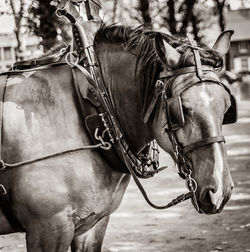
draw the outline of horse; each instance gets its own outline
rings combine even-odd
[[[0,234],[7,234],[17,232],[26,232],[27,251],[63,252],[71,248],[71,251],[100,251],[110,216],[119,206],[132,175],[114,169],[98,150],[80,148],[93,145],[76,102],[76,91],[73,84],[72,66],[66,65],[58,65],[50,68],[9,73],[5,88],[2,121],[2,158],[6,164],[21,164],[17,167],[6,167],[0,174],[0,183],[7,191],[9,211],[7,215],[2,204],[0,210]],[[212,49],[200,44],[195,48],[187,39],[154,31],[115,25],[101,28],[95,34],[94,47],[101,75],[116,116],[133,153],[139,153],[147,143],[155,139],[162,149],[168,152],[177,161],[176,147],[193,146],[184,155],[196,184],[194,193],[200,213],[213,214],[221,212],[230,197],[233,185],[227,161],[225,144],[222,138],[222,125],[226,116],[230,119],[228,112],[232,107],[230,94],[218,80],[215,70],[222,68],[222,56],[228,52],[232,31],[225,32],[220,35]],[[199,47],[200,63],[211,68],[205,73],[211,77],[198,82],[194,52]],[[194,80],[198,83],[190,85],[179,93],[178,104],[174,102],[172,107],[176,112],[171,111],[171,106],[166,101],[170,91],[172,97],[188,80]],[[55,155],[29,163],[23,161],[45,156],[59,152],[63,155]],[[176,124],[177,111],[182,118],[182,124],[174,128],[172,124]],[[157,90],[156,83],[163,85],[160,94],[154,99]],[[81,74],[81,85],[87,85],[88,79]],[[173,140],[178,140],[178,145],[173,146]],[[182,68],[190,70],[181,73]]]

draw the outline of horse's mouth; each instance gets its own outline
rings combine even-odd
[[[223,209],[225,205],[228,201],[230,197],[226,198],[224,198],[220,206],[219,207],[219,208],[212,204],[208,204],[198,201],[198,207],[199,205],[198,213],[203,214],[209,215],[212,214],[216,214],[220,213]]]

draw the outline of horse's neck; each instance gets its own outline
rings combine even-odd
[[[151,140],[150,131],[148,126],[144,124],[143,119],[142,92],[140,89],[140,83],[138,78],[136,75],[136,57],[124,51],[108,51],[103,50],[98,55],[105,84],[113,103],[117,118],[132,149],[136,152],[138,152]]]

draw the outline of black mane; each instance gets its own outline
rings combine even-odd
[[[96,50],[104,44],[108,46],[113,45],[121,45],[124,49],[129,51],[137,56],[137,65],[140,64],[141,74],[141,83],[144,87],[144,109],[146,109],[151,99],[154,92],[154,85],[159,76],[159,73],[164,69],[156,52],[154,44],[155,37],[160,35],[163,39],[177,50],[181,54],[181,58],[177,67],[178,68],[195,65],[193,53],[189,46],[190,44],[187,38],[179,36],[170,35],[145,29],[141,26],[137,28],[134,28],[126,26],[116,26],[118,25],[107,26],[103,25],[97,32],[94,39],[94,45]],[[215,68],[220,68],[223,64],[223,59],[217,52],[200,43],[198,45],[201,58],[202,64],[212,66]]]
[[[190,48],[190,43],[186,37],[175,35],[171,35],[145,29],[141,26],[137,28],[133,28],[128,26],[118,26],[114,25],[108,26],[103,25],[97,32],[95,36],[94,43],[96,45],[104,43],[113,44],[119,44],[123,45],[125,49],[135,53],[139,58],[143,57],[147,63],[147,56],[155,61],[159,60],[155,52],[154,43],[154,38],[160,34],[164,40],[176,49],[182,56],[179,63],[178,68],[195,65],[194,61],[190,58],[193,58],[192,50]],[[201,58],[202,64],[210,65],[216,68],[220,68],[223,64],[223,60],[221,56],[216,52],[212,49],[206,46],[205,44],[199,43],[198,45]]]
[[[101,48],[103,44],[108,46],[111,44],[117,45],[121,45],[124,49],[129,51],[137,56],[137,65],[136,63],[138,69],[135,69],[136,73],[140,68],[141,76],[141,85],[143,85],[143,90],[144,90],[142,98],[144,102],[144,112],[147,107],[152,97],[154,90],[154,84],[158,78],[159,74],[162,69],[162,65],[157,56],[154,46],[154,38],[157,33],[145,30],[141,27],[137,28],[134,28],[122,26],[104,26],[100,28],[97,32],[95,36],[94,42],[95,50],[98,51],[98,48]]]

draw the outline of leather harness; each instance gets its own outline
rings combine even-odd
[[[199,208],[195,194],[197,187],[197,183],[191,176],[192,171],[185,155],[186,153],[202,146],[217,142],[224,142],[224,136],[215,136],[204,139],[184,147],[179,144],[174,132],[171,128],[165,128],[172,143],[177,159],[180,176],[185,179],[189,192],[181,195],[165,206],[156,206],[149,200],[146,193],[137,177],[142,175],[142,170],[143,165],[141,160],[136,157],[130,149],[117,119],[109,96],[103,81],[98,62],[93,49],[93,45],[86,45],[85,52],[88,59],[89,67],[89,71],[76,62],[67,62],[71,65],[75,89],[77,94],[80,111],[86,113],[84,99],[89,101],[96,111],[96,113],[85,116],[85,125],[94,143],[94,148],[101,148],[106,156],[108,151],[115,152],[117,157],[125,165],[125,169],[129,171],[143,195],[149,205],[157,209],[164,209],[179,203],[187,199],[192,198],[195,207],[199,212]],[[211,71],[202,66],[198,49],[196,44],[188,34],[195,59],[195,67],[190,67],[172,71],[172,76],[176,76],[195,72],[200,82],[208,80],[204,76],[203,71]],[[166,97],[167,85],[162,82],[162,80],[169,78],[169,73],[162,72],[156,84],[155,95],[145,115],[144,121],[146,122],[149,118],[160,96]],[[85,149],[90,149],[91,145],[64,152],[57,153],[43,157],[14,164],[5,164],[2,160],[2,169],[14,167],[18,167],[22,165],[31,163],[69,152]],[[87,88],[83,88],[79,83],[80,78],[76,76],[79,74],[84,75],[90,84]],[[179,90],[179,94],[186,89],[199,82],[197,81],[184,85],[182,90]],[[27,70],[15,70],[7,72],[10,73],[22,72]],[[37,70],[46,68],[44,65],[31,70]],[[62,15],[70,16],[64,9]],[[80,32],[75,32],[73,36],[80,36]],[[82,38],[74,37],[77,42]],[[69,19],[74,21],[72,15]],[[111,153],[111,159],[115,156]],[[219,84],[219,80],[214,82]],[[156,167],[155,172],[159,172]],[[3,194],[7,194],[6,189]],[[79,45],[83,45],[79,41]],[[0,186],[5,189],[3,185]]]

